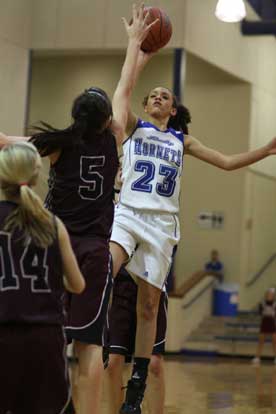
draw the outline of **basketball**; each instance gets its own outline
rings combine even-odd
[[[158,18],[159,20],[150,30],[146,38],[143,42],[141,48],[145,52],[149,53],[154,52],[163,47],[168,43],[171,37],[172,33],[172,25],[170,20],[166,13],[162,9],[155,7],[147,7],[143,10],[145,15],[149,11],[149,16],[147,22],[148,24],[154,21]]]

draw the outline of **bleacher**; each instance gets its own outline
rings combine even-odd
[[[207,355],[211,354],[216,355],[254,357],[256,350],[258,341],[258,337],[260,322],[260,316],[253,310],[248,312],[241,312],[235,317],[223,317],[211,316],[202,321],[196,330],[192,332],[185,342],[182,351],[184,354],[199,355]],[[263,357],[273,357],[271,338],[267,337],[263,353]]]

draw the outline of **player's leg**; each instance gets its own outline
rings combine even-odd
[[[65,414],[74,414],[78,412],[79,411],[78,390],[79,367],[77,352],[74,346],[76,344],[73,344],[73,353],[74,361],[70,363],[70,375],[71,389],[72,397],[70,402],[67,408],[66,409]]]
[[[110,250],[112,258],[113,272],[114,278],[118,273],[122,266],[132,255],[136,247],[136,236],[135,229],[139,228],[139,221],[137,225],[137,218],[134,213],[132,209],[129,209],[121,205],[116,206],[114,219],[111,238],[110,245]]]
[[[164,364],[164,360],[162,355],[152,355],[150,360],[148,382],[145,397],[149,414],[164,414],[165,394],[165,387]]]
[[[178,221],[171,215],[153,215],[146,213],[138,213],[133,210],[131,220],[132,232],[139,242],[134,250],[130,261],[126,267],[129,272],[137,277],[138,292],[137,299],[137,324],[134,361],[132,375],[127,387],[126,398],[120,412],[121,414],[140,413],[144,393],[146,386],[146,380],[148,372],[148,368],[156,334],[156,323],[161,292],[167,276],[171,263],[171,258],[173,249],[179,238],[179,233],[177,230]]]
[[[110,241],[110,252],[112,257],[113,275],[114,277],[118,274],[119,270],[123,264],[127,261],[129,257],[127,253],[122,246],[115,242]]]
[[[146,380],[148,363],[149,363],[156,336],[156,329],[157,319],[161,290],[154,286],[139,278],[137,281],[138,286],[137,301],[137,325],[136,330],[135,355],[133,373],[144,381]]]
[[[157,317],[161,292],[161,290],[154,286],[139,278],[137,281],[138,286],[137,303],[137,326],[136,331],[135,354],[136,357],[150,359],[155,340],[156,335],[156,331]]]
[[[96,413],[100,413],[100,408],[102,389],[103,372],[102,353],[102,347],[97,345],[87,344],[81,342],[75,341],[75,347],[78,358],[78,367],[77,390],[77,395],[74,396],[74,402],[76,399],[78,406],[78,412],[81,414],[91,414],[91,412]]]
[[[263,349],[265,341],[265,334],[260,332],[258,340],[258,344],[255,358],[251,361],[255,364],[259,364]]]
[[[157,317],[159,310],[159,306],[162,289],[164,283],[170,266],[170,260],[155,248],[156,247],[146,246],[139,246],[127,268],[131,272],[137,275],[137,283],[138,287],[136,311],[137,313],[137,322],[135,348],[135,357],[145,359],[149,362],[155,342],[157,329]],[[136,365],[134,362],[134,370]]]
[[[171,260],[173,249],[178,239],[177,230],[177,221],[170,215],[159,215],[140,214],[140,228],[142,223],[146,223],[146,230],[143,234],[143,242],[139,245],[127,267],[131,274],[137,275],[138,294],[137,297],[137,324],[135,348],[135,356],[137,357],[150,359],[155,341],[156,336],[157,318],[161,293],[171,266]]]
[[[81,239],[73,239],[73,247],[76,253],[83,274],[86,280],[86,287],[84,291],[81,295],[72,295],[70,306],[67,328],[67,334],[74,342],[74,354],[78,361],[78,369],[73,373],[74,389],[73,400],[78,409],[78,414],[91,414],[91,409],[93,409],[93,414],[98,414],[100,410],[101,397],[103,374],[102,349],[102,343],[103,329],[106,318],[110,293],[112,285],[111,266],[111,261],[108,244],[105,240],[99,239]]]
[[[125,402],[122,407],[121,413],[126,414],[134,412],[141,413],[141,404],[146,386],[146,381],[148,369],[156,334],[156,326],[157,316],[161,292],[163,286],[171,264],[171,255],[174,244],[174,239],[167,236],[165,232],[161,232],[159,226],[158,229],[155,223],[151,226],[147,226],[147,235],[151,243],[139,245],[127,267],[129,271],[137,276],[138,291],[137,300],[137,324],[134,362],[132,376],[128,384]],[[163,253],[164,251],[168,252],[168,256]],[[156,239],[156,245],[153,244]]]
[[[126,356],[132,354],[134,349],[136,326],[136,308],[137,286],[129,274],[122,268],[114,281],[112,304],[109,311],[108,323],[106,329],[107,335],[105,335],[107,348],[109,349],[109,362],[106,371],[106,380],[108,388],[109,414],[118,414],[124,398],[123,381],[123,374]]]
[[[162,292],[160,299],[157,321],[157,329],[156,338],[153,350],[153,354],[150,361],[149,370],[148,382],[145,397],[148,409],[150,414],[164,414],[165,394],[165,388],[164,365],[163,355],[165,351],[165,347],[167,326],[167,316],[168,298],[166,292]]]
[[[124,399],[123,380],[123,373],[125,362],[125,356],[118,354],[109,354],[109,361],[108,366],[106,370],[106,379],[108,398],[108,414],[118,414],[120,408]]]
[[[167,325],[168,297],[166,292],[162,292],[160,299],[157,321],[157,330],[155,343],[149,367],[149,374],[147,390],[146,395],[147,404],[150,414],[164,414],[165,396],[165,387],[164,364],[164,360],[163,356],[165,351]]]
[[[259,342],[258,344],[256,356],[259,358],[261,357],[265,341],[265,335],[264,333],[260,333],[259,336]]]
[[[122,407],[120,413],[125,414],[135,413],[140,414],[141,412],[141,404],[143,399],[146,386],[146,381],[148,373],[148,369],[156,334],[156,328],[158,309],[161,291],[161,290],[139,278],[137,281],[138,286],[137,303],[137,322],[135,348],[135,354],[131,379],[128,382],[125,402]]]

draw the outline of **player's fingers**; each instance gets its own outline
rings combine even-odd
[[[133,20],[138,18],[138,13],[136,4],[134,3],[132,7],[132,10]]]
[[[143,20],[144,8],[144,3],[141,3],[140,7],[139,5],[139,10],[138,12],[139,16],[138,16],[140,20]]]
[[[122,20],[126,30],[128,29],[130,25],[124,17],[122,17]]]
[[[145,25],[146,25],[150,15],[149,10],[144,17],[143,22]]]
[[[159,18],[156,19],[156,20],[151,23],[147,26],[147,29],[150,30],[150,28],[156,24],[159,20]]]

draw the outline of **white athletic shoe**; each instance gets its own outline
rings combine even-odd
[[[260,363],[261,362],[259,357],[254,357],[252,360],[252,364],[255,365],[259,365]]]

